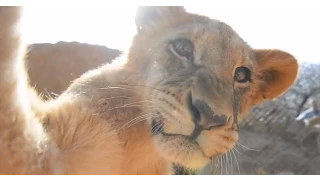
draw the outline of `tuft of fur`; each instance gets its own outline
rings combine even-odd
[[[25,45],[22,40],[21,21],[23,11],[21,7],[0,7],[0,174],[171,174],[171,163],[177,163],[192,168],[201,168],[212,158],[233,148],[239,136],[233,127],[235,120],[232,116],[234,103],[239,105],[239,117],[249,111],[250,107],[261,102],[265,99],[272,99],[280,95],[295,81],[298,67],[295,58],[290,54],[277,50],[256,50],[251,48],[227,25],[219,21],[203,16],[187,13],[183,7],[139,7],[135,21],[138,32],[127,55],[122,56],[123,60],[89,71],[73,82],[59,98],[46,101],[42,100],[34,89],[29,85],[28,78],[24,65]],[[191,94],[193,98],[202,100],[217,114],[228,115],[229,119],[222,127],[201,130],[197,136],[193,136],[196,125],[189,113],[187,97]],[[193,64],[184,61],[168,48],[170,42],[182,37],[190,39],[194,44],[195,48]],[[236,83],[233,79],[235,68],[245,66],[251,69],[253,75],[250,83]]]

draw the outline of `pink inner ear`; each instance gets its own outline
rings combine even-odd
[[[262,78],[261,76],[262,81],[260,87],[266,91],[262,92],[258,92],[259,96],[265,98],[269,99],[273,99],[279,96],[285,92],[289,88],[293,85],[296,79],[298,72],[298,64],[296,59],[290,54],[286,52],[278,50],[254,50]]]

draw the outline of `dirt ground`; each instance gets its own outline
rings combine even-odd
[[[293,143],[283,140],[282,138],[276,137],[266,133],[258,133],[243,129],[240,132],[240,139],[239,143],[234,151],[233,155],[229,155],[228,158],[215,159],[212,164],[220,164],[220,166],[216,169],[210,165],[200,172],[202,174],[276,174],[320,174],[320,154],[310,155]],[[234,160],[236,156],[237,160]],[[237,164],[238,161],[239,167]]]

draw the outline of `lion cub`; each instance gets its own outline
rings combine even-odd
[[[74,81],[71,85],[59,98],[44,102],[29,84],[24,62],[25,47],[21,27],[22,7],[0,7],[0,174],[171,174],[171,163],[177,163],[190,168],[201,168],[217,155],[226,153],[233,148],[238,138],[237,125],[243,115],[249,111],[251,106],[261,103],[265,99],[273,99],[285,92],[295,81],[298,69],[297,61],[291,54],[278,50],[259,50],[253,49],[233,31],[231,27],[224,23],[207,17],[189,13],[182,7],[139,7],[135,20],[138,32],[133,38],[132,44],[129,50],[124,64],[115,63],[90,71]]]

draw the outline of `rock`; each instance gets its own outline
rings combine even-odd
[[[45,44],[33,44],[29,46],[26,58],[27,66],[31,84],[41,93],[45,96],[52,93],[59,94],[67,88],[73,80],[77,78],[84,73],[91,69],[93,69],[105,63],[109,63],[115,58],[121,54],[119,50],[107,48],[106,46],[94,45],[76,42],[59,42],[55,44],[43,43]]]

